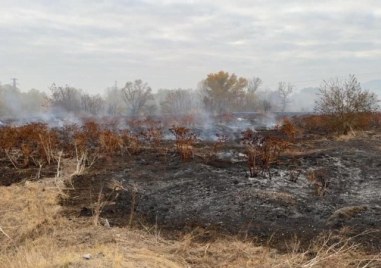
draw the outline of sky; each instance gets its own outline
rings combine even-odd
[[[54,0],[0,0],[0,80],[3,84],[10,83],[10,78],[18,77],[19,87],[24,90],[32,88],[47,90],[52,83],[59,85],[67,84],[92,93],[99,93],[117,81],[119,86],[136,79],[142,79],[155,90],[161,88],[196,88],[198,83],[209,74],[222,70],[248,78],[261,77],[265,87],[274,88],[279,81],[291,82],[298,88],[318,86],[323,79],[354,74],[362,81],[381,79],[381,0],[375,0],[229,0],[140,0]]]

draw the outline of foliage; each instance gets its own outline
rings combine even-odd
[[[376,111],[378,108],[378,101],[375,94],[361,88],[361,86],[357,79],[354,75],[350,75],[346,80],[342,81],[338,79],[333,79],[328,81],[324,81],[319,90],[320,94],[319,98],[316,103],[315,109],[318,113],[329,116],[330,122],[336,131],[346,134],[350,130],[359,127],[359,116],[363,113],[370,113]]]
[[[26,167],[32,164],[37,166],[41,166],[46,163],[49,164],[55,159],[55,153],[58,149],[59,145],[56,133],[44,124],[38,123],[33,123],[18,127],[14,127],[8,126],[1,128],[0,135],[0,147],[6,155],[14,167],[18,168],[21,167]],[[20,162],[20,157],[22,160],[22,165]]]
[[[163,129],[162,122],[151,118],[147,118],[143,120],[135,119],[129,120],[128,123],[129,127],[136,133],[134,138],[131,137],[132,134],[130,132],[130,139],[133,138],[127,143],[130,143],[133,139],[136,142],[143,142],[150,146],[153,146],[154,149],[159,149],[161,143],[163,139]]]
[[[337,121],[329,115],[318,115],[310,115],[295,117],[292,121],[295,126],[302,131],[307,134],[319,134],[321,135],[326,134],[330,134],[334,133],[338,131]],[[367,113],[357,113],[353,121],[353,125],[352,129],[365,130],[369,130],[373,128],[381,128],[381,113],[375,112],[369,112]]]
[[[234,73],[230,74],[227,72],[221,71],[217,73],[212,73],[208,75],[206,79],[202,83],[202,88],[205,94],[204,101],[205,106],[213,112],[219,114],[231,111],[238,107],[242,104],[245,97],[245,89],[248,85],[248,81],[242,77],[237,77]]]
[[[128,154],[137,154],[141,152],[142,148],[141,142],[138,137],[139,136],[135,135],[129,131],[128,130],[124,130],[122,131],[121,132],[121,136],[123,143],[124,147]]]
[[[193,146],[197,140],[197,135],[192,132],[189,128],[183,127],[179,127],[173,126],[170,130],[173,135],[175,136],[176,142],[176,148],[182,160],[187,161],[185,160],[190,160],[194,155],[193,150]]]
[[[216,136],[217,140],[213,145],[212,151],[213,155],[216,155],[221,149],[228,141],[229,139],[226,135],[218,133],[216,133]]]
[[[280,131],[286,135],[288,139],[289,140],[293,142],[295,139],[297,135],[298,131],[295,124],[288,118],[284,118],[281,126],[280,127]]]
[[[270,135],[272,134],[262,135],[257,133],[249,129],[245,130],[247,131],[242,132],[242,141],[246,146],[246,150],[248,165],[251,177],[257,177],[260,173],[264,176],[266,172],[271,180],[271,165],[277,162],[281,152],[282,152],[289,146],[289,142],[280,135]]]
[[[248,80],[247,91],[245,95],[245,110],[248,111],[256,111],[258,108],[258,103],[259,99],[258,98],[257,93],[260,87],[262,86],[263,82],[259,77],[253,77],[252,79]]]
[[[330,123],[330,116],[326,115],[319,115],[316,114],[312,115],[308,115],[297,117],[293,119],[294,124],[305,133],[327,134],[332,132],[333,131],[332,127]]]
[[[105,130],[100,133],[99,138],[100,146],[101,150],[107,154],[111,155],[119,151],[123,148],[123,139],[116,133],[111,130]]]

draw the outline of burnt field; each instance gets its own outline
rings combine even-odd
[[[356,241],[374,251],[381,251],[381,132],[379,127],[343,136],[333,135],[323,129],[316,132],[316,123],[320,118],[310,118],[305,122],[299,119],[270,118],[258,115],[252,118],[225,116],[213,121],[213,125],[202,126],[191,117],[173,122],[164,122],[156,120],[130,120],[121,129],[116,122],[103,122],[87,121],[82,125],[70,125],[58,128],[51,128],[42,124],[34,124],[17,127],[5,126],[1,128],[2,142],[1,185],[9,185],[26,179],[38,180],[43,177],[66,177],[61,203],[67,218],[93,217],[95,224],[106,222],[112,226],[133,226],[147,228],[158,228],[169,237],[188,232],[198,227],[217,232],[255,238],[262,243],[268,243],[281,249],[287,249],[288,242],[296,238],[306,246],[320,234],[332,231],[348,236],[356,236]]]

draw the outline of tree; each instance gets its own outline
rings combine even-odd
[[[67,85],[63,87],[64,86],[57,86],[54,84],[51,85],[50,90],[52,93],[52,106],[57,108],[57,107],[64,110],[68,112],[80,112],[81,108],[81,91],[75,88],[71,87]]]
[[[287,106],[290,102],[289,98],[293,91],[294,87],[291,83],[287,83],[283,81],[278,83],[278,92],[280,97],[281,105],[281,111],[283,112],[285,111]]]
[[[235,74],[230,74],[227,72],[221,71],[217,73],[212,73],[208,75],[206,79],[202,81],[201,85],[203,90],[205,94],[204,101],[205,106],[212,111],[220,114],[234,110],[237,107],[243,102],[245,95],[245,91],[244,91],[248,84],[247,80],[245,78],[241,77],[238,78]]]
[[[252,79],[248,81],[248,85],[247,90],[248,88],[248,93],[253,94],[255,94],[259,88],[260,88],[263,83],[263,81],[258,77],[253,77]]]
[[[150,107],[149,102],[151,100],[153,100],[153,96],[151,92],[152,91],[148,84],[143,82],[142,80],[136,80],[133,82],[127,82],[124,88],[122,88],[122,95],[123,99],[127,105],[129,115],[136,116],[141,114],[146,108]]]
[[[245,110],[248,111],[254,111],[258,109],[258,99],[257,94],[258,90],[261,86],[263,82],[260,78],[256,77],[254,77],[248,81],[247,91],[246,94],[245,99],[246,101],[245,106]]]
[[[123,95],[121,91],[121,89],[119,89],[115,86],[110,88],[109,87],[106,91],[105,96],[105,108],[108,115],[114,116],[123,114],[124,106]]]
[[[265,99],[262,102],[262,108],[265,113],[267,113],[271,111],[272,107],[272,105],[270,101]]]
[[[377,98],[375,94],[361,88],[361,86],[357,79],[354,75],[350,75],[346,80],[332,79],[328,81],[324,81],[319,90],[319,98],[315,104],[315,111],[321,114],[329,115],[335,128],[339,131],[341,131],[345,134],[351,129],[355,127],[360,115],[363,113],[375,112],[379,107]]]
[[[86,112],[87,114],[96,115],[103,112],[103,109],[105,102],[100,95],[90,96],[92,95],[87,94],[83,94],[81,97],[81,105],[82,111]]]
[[[187,114],[192,112],[192,111],[195,107],[195,97],[190,90],[178,89],[174,90],[171,90],[167,93],[163,102],[160,103],[162,112],[167,113],[174,115],[182,115]]]
[[[22,93],[20,97],[21,104],[23,105],[23,110],[25,115],[28,115],[37,114],[43,111],[43,106],[48,98],[48,97],[45,93],[40,91],[36,89],[30,89],[29,91],[25,92]]]
[[[4,85],[0,87],[0,115],[3,116],[19,118],[27,118],[35,116],[39,114],[43,111],[42,105],[47,97],[46,94],[35,89],[32,89],[26,92],[22,92],[17,88],[15,88],[11,85]]]

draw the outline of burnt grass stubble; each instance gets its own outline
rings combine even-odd
[[[283,153],[278,162],[271,167],[271,180],[264,173],[255,178],[249,178],[247,161],[242,158],[243,146],[236,142],[225,144],[222,150],[213,157],[207,157],[202,153],[213,145],[203,142],[196,145],[194,159],[184,162],[175,151],[171,150],[166,154],[161,154],[152,149],[143,150],[140,154],[132,156],[121,156],[110,159],[100,159],[89,172],[73,177],[72,184],[75,189],[68,192],[69,197],[63,200],[68,217],[92,216],[92,207],[101,188],[106,197],[115,201],[103,207],[101,216],[108,219],[111,225],[124,226],[129,224],[131,210],[134,210],[133,221],[136,225],[145,224],[158,226],[162,233],[171,237],[200,227],[224,233],[256,238],[259,243],[267,243],[282,250],[287,250],[288,242],[296,238],[301,242],[301,248],[308,246],[314,238],[326,232],[347,230],[347,235],[356,236],[356,241],[372,251],[381,251],[381,139],[363,137],[345,141],[338,141],[334,139],[305,139],[296,146],[305,152],[294,157]],[[106,187],[114,179],[130,190],[120,191],[117,195]],[[317,192],[316,186],[309,178],[313,173],[325,183],[323,191]]]
[[[290,241],[300,240],[302,248],[306,248],[315,237],[330,231],[339,232],[345,229],[348,236],[356,236],[356,241],[373,251],[381,251],[381,134],[379,130],[347,140],[340,141],[334,138],[326,138],[322,135],[303,135],[296,140],[291,151],[282,153],[278,161],[270,167],[271,179],[266,172],[261,172],[254,178],[250,178],[247,160],[243,155],[245,147],[240,141],[240,130],[231,132],[227,131],[230,140],[216,148],[214,142],[201,141],[195,144],[193,157],[187,161],[181,158],[175,148],[175,141],[165,140],[161,145],[169,150],[159,150],[150,145],[137,153],[107,156],[102,154],[92,167],[81,175],[74,175],[66,191],[66,196],[61,202],[68,217],[92,217],[101,192],[102,201],[110,201],[101,205],[101,217],[107,219],[112,226],[127,226],[132,224],[136,226],[155,226],[164,235],[172,237],[191,231],[198,227],[204,228],[209,233],[230,234],[237,235],[286,250]],[[38,167],[32,165],[15,169],[7,158],[1,158],[0,163],[0,184],[5,186],[25,180],[37,180]],[[57,169],[56,163],[52,162],[41,169],[40,177],[54,177]],[[115,190],[115,182],[126,190]],[[258,135],[267,135],[266,131],[259,131]],[[224,133],[227,129],[221,128],[219,132]]]

